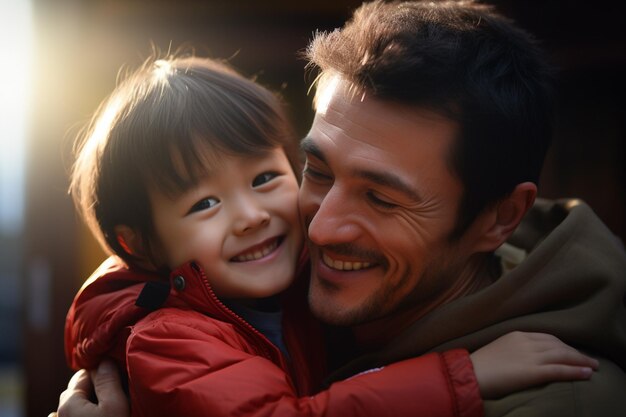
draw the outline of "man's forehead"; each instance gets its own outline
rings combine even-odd
[[[453,125],[456,129],[459,124],[441,111],[437,111],[423,105],[416,105],[377,97],[367,91],[358,88],[352,83],[337,75],[330,75],[324,80],[320,80],[316,97],[315,115],[312,130],[321,125],[327,124],[339,126],[344,129],[357,130],[362,129],[385,132],[391,131],[399,126],[405,126],[409,123],[413,124],[412,128],[419,130],[437,129],[441,125]]]
[[[334,146],[340,146],[345,145],[353,148],[366,149],[395,153],[410,152],[415,146],[428,144],[437,148],[443,146],[447,149],[456,138],[459,132],[457,123],[428,113],[421,114],[413,112],[402,114],[398,111],[387,109],[379,109],[375,107],[350,108],[342,107],[331,107],[326,115],[316,117],[307,137],[302,141],[302,149],[314,154],[319,154],[318,149],[329,149]]]
[[[367,171],[375,172],[378,178],[382,172],[393,168],[408,184],[413,175],[432,175],[443,172],[443,168],[447,169],[448,156],[459,133],[458,123],[440,113],[421,107],[395,103],[366,96],[360,98],[346,92],[337,85],[329,96],[328,105],[325,113],[317,113],[308,136],[302,140],[301,147],[309,159],[313,157],[328,164],[332,164],[335,169],[348,168],[352,171],[358,171],[358,176],[373,178]]]

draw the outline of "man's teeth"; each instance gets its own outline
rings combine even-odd
[[[371,263],[367,262],[363,262],[355,261],[356,262],[347,261],[335,260],[326,254],[324,252],[322,255],[322,259],[325,264],[330,267],[337,270],[351,271],[354,270],[354,271],[370,267]]]
[[[251,261],[260,259],[266,256],[274,250],[278,245],[278,240],[276,239],[269,244],[259,249],[234,257],[233,260],[237,262]]]

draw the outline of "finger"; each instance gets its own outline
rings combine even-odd
[[[95,392],[98,399],[105,399],[112,395],[117,395],[119,390],[121,393],[121,384],[119,374],[114,364],[109,361],[102,361],[96,370],[91,372],[91,376],[93,381]]]
[[[560,381],[582,380],[586,380],[590,378],[594,372],[592,368],[588,367],[573,366],[567,365],[547,365],[540,368],[538,377],[545,382]]]
[[[600,365],[597,359],[592,358],[577,351],[573,350],[569,351],[551,352],[547,353],[545,363],[548,364],[558,364],[567,365],[590,368],[596,370],[597,370]]]
[[[567,344],[554,335],[544,333],[528,332],[515,332],[520,337],[525,337],[528,341],[532,341],[533,346],[539,351],[546,354],[546,363],[563,364],[585,367],[590,367],[596,371],[599,366],[599,362],[595,359],[580,352],[576,349]]]
[[[59,402],[62,403],[68,401],[68,397],[72,397],[76,396],[82,399],[88,399],[89,394],[92,390],[92,383],[89,375],[87,371],[83,369],[81,369],[74,374],[69,381],[67,389],[61,393]]]
[[[61,393],[57,412],[52,414],[54,417],[70,417],[80,415],[83,410],[93,405],[89,400],[90,393],[92,392],[92,383],[89,374],[86,370],[81,369],[72,376],[65,391]]]
[[[57,413],[55,412],[51,413],[47,416],[50,417],[57,417]]]
[[[87,371],[85,369],[81,369],[73,375],[68,383],[68,390],[90,391],[92,388],[92,383]]]
[[[545,357],[544,358],[543,363],[548,364],[559,364],[583,367],[588,367],[597,370],[599,366],[598,360],[588,356],[568,346],[569,347],[554,349],[544,353]]]
[[[109,361],[103,361],[92,374],[95,391],[98,401],[99,406],[107,415],[120,416],[128,414],[128,401],[122,388],[119,372],[113,363]]]

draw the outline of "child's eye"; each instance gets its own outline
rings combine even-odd
[[[192,213],[204,210],[209,209],[215,206],[220,202],[217,198],[211,197],[207,197],[200,200],[192,206],[188,213]]]
[[[265,172],[255,177],[252,183],[252,187],[257,187],[266,183],[277,177],[279,174],[275,172]]]

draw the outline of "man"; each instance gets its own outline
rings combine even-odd
[[[352,345],[336,354],[335,363],[342,363],[328,379],[329,383],[408,357],[460,346],[473,350],[512,330],[548,332],[600,359],[600,370],[588,381],[554,383],[484,402],[486,416],[598,416],[622,415],[626,407],[626,309],[626,258],[623,247],[584,203],[535,201],[539,174],[551,138],[552,74],[531,37],[485,6],[464,2],[371,3],[363,5],[341,30],[316,36],[307,52],[313,64],[321,70],[315,101],[316,117],[302,145],[306,160],[300,196],[300,210],[308,235],[312,266],[309,300],[313,312],[327,323],[348,328]],[[122,407],[101,390],[97,393],[105,405]],[[70,389],[65,398],[81,398]],[[78,374],[81,390],[86,380]]]

